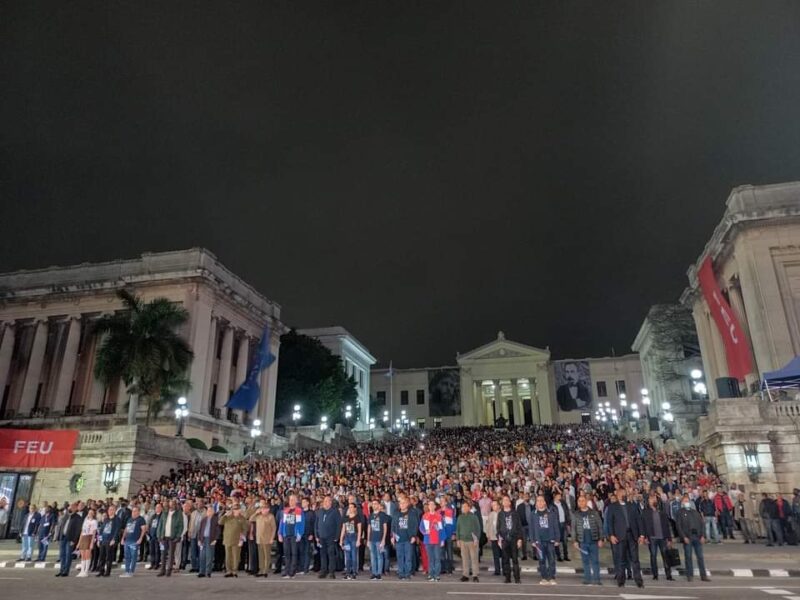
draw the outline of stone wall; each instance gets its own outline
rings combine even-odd
[[[699,438],[708,461],[716,466],[720,474],[726,482],[746,485],[750,491],[774,493],[781,492],[790,496],[793,489],[800,486],[800,403],[789,402],[770,403],[757,396],[745,398],[724,398],[710,402],[708,416],[699,419]],[[761,473],[751,480],[747,467],[744,451],[745,444],[754,445],[757,450]]]
[[[197,455],[186,443],[185,439],[158,435],[150,429],[142,426],[118,426],[106,431],[88,431],[80,434],[73,465],[70,469],[41,469],[37,472],[32,497],[34,503],[95,498],[103,498],[110,495],[117,497],[127,497],[137,492],[140,486],[169,473],[170,469],[181,463],[197,460]],[[115,492],[107,492],[103,482],[106,464],[117,464],[118,487]],[[70,489],[70,480],[74,474],[83,474],[84,482],[82,489],[74,494]]]

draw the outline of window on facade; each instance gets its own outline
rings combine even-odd
[[[417,405],[423,405],[425,402],[425,391],[422,389],[416,391],[416,401]]]
[[[424,430],[425,428],[425,418],[418,418],[417,421],[417,425],[420,430]]]
[[[384,406],[386,405],[386,392],[384,391],[380,391],[376,392],[376,398],[377,404]]]
[[[597,392],[597,396],[600,397],[607,397],[607,391],[606,382],[604,381],[597,381],[596,384]]]
[[[409,401],[409,394],[408,390],[402,390],[401,393],[401,405],[406,406],[404,405],[408,405]]]
[[[434,418],[433,423],[434,421],[434,428],[441,428],[442,424],[442,419],[440,418]]]
[[[624,380],[617,380],[616,383],[616,389],[617,395],[621,394],[626,393],[626,385]]]

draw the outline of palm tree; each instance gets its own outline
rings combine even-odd
[[[193,356],[188,343],[179,336],[176,330],[188,320],[189,314],[184,308],[165,298],[158,298],[146,303],[126,290],[119,290],[116,295],[122,300],[126,310],[99,319],[95,326],[96,335],[105,334],[97,355],[94,371],[95,377],[107,384],[119,377],[131,395],[128,414],[128,425],[135,425],[139,397],[144,398],[148,404],[146,423],[149,424],[151,414],[157,414],[164,399],[164,394],[174,394],[182,385],[185,390],[188,386],[185,376]]]

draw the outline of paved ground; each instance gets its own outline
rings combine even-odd
[[[733,570],[741,571],[756,570],[758,576],[766,571],[800,571],[800,546],[766,547],[762,544],[754,545],[745,545],[740,539],[705,546],[706,567],[716,574],[728,574]],[[14,541],[0,541],[0,562],[10,566],[19,556],[21,546]],[[581,569],[581,561],[577,551],[571,556],[572,562],[557,563],[562,570]],[[606,548],[601,551],[601,566],[608,568],[612,565],[611,552]],[[643,567],[649,567],[649,553],[643,546],[640,550],[640,559]],[[53,547],[48,558],[48,569],[52,567],[58,556],[58,547]],[[524,570],[535,570],[537,563],[531,560],[521,562]],[[491,565],[491,557],[484,554],[481,565],[485,569]],[[460,560],[457,559],[457,567],[460,568]],[[5,573],[0,569],[0,575]]]
[[[83,600],[108,600],[111,596],[116,600],[139,599],[162,593],[200,600],[212,600],[223,594],[256,594],[287,599],[313,597],[317,600],[340,600],[344,598],[365,598],[380,594],[382,600],[460,600],[501,599],[516,600],[527,597],[540,599],[593,598],[628,600],[729,600],[733,596],[742,600],[800,600],[800,580],[786,579],[782,584],[771,579],[761,586],[754,580],[746,585],[734,578],[715,578],[711,583],[665,582],[647,582],[644,590],[633,587],[618,588],[609,580],[601,587],[584,587],[573,577],[563,578],[557,586],[541,587],[533,576],[524,575],[522,585],[497,584],[488,577],[478,584],[470,583],[462,584],[447,578],[438,584],[422,581],[400,582],[388,580],[375,582],[364,579],[353,582],[320,580],[310,577],[289,581],[271,577],[266,580],[242,576],[237,579],[226,579],[216,575],[211,579],[199,579],[193,575],[179,574],[169,578],[156,578],[153,573],[141,571],[133,579],[107,578],[54,578],[52,571],[41,569],[7,569],[0,572],[0,587],[4,598],[26,597],[41,600],[61,600],[65,597]]]

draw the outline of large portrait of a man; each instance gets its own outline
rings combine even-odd
[[[587,361],[559,361],[554,363],[554,372],[557,388],[556,398],[560,411],[587,410],[591,408],[593,400],[589,365]]]
[[[461,414],[460,383],[460,373],[459,369],[441,369],[428,371],[429,387],[429,413],[431,417],[435,417],[456,416]]]

